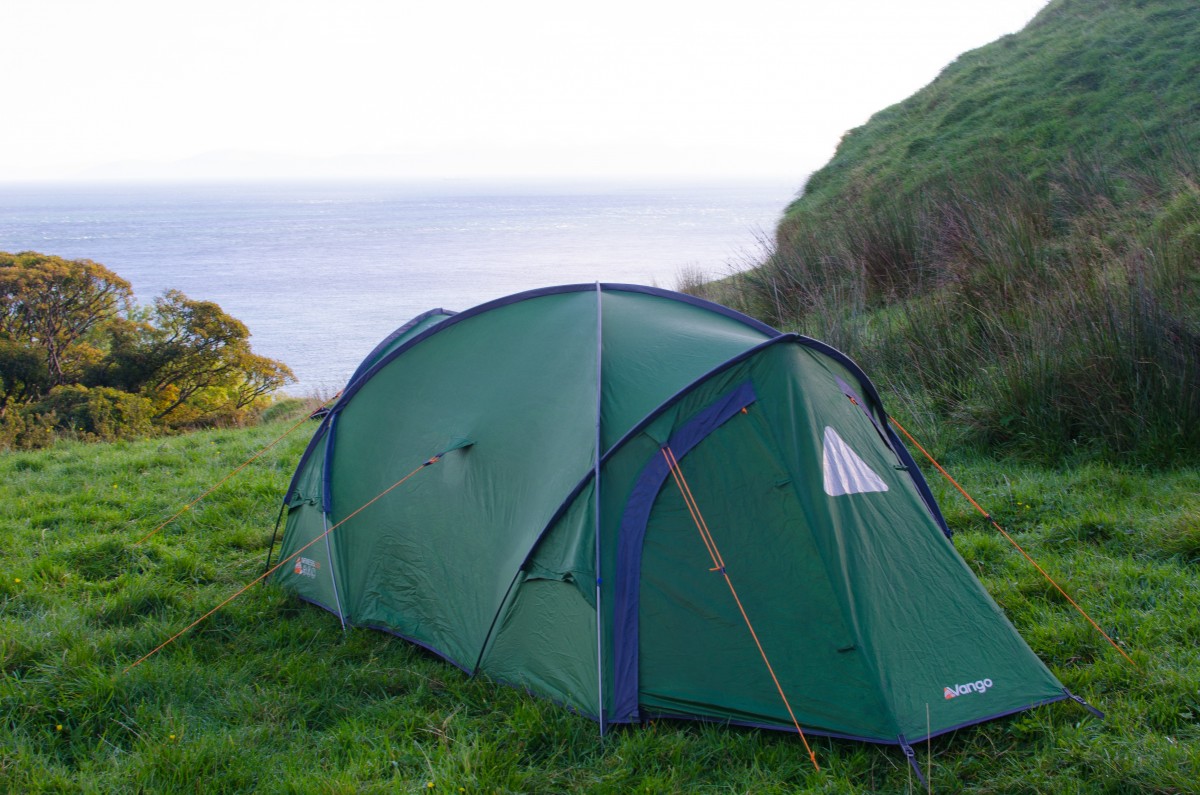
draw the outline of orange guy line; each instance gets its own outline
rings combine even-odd
[[[154,529],[136,541],[133,546],[139,545],[168,525],[204,498],[216,490],[227,481],[286,437],[311,418],[311,413],[304,417],[280,436],[268,444],[257,453],[237,467],[205,492],[187,504],[181,509]],[[326,405],[339,397],[340,392],[326,403]]]
[[[440,454],[426,461],[340,521],[329,528],[289,556],[283,559],[267,571],[257,577],[215,607],[169,638],[154,649],[123,669],[122,673],[126,673],[146,660],[221,609],[254,585],[297,557],[310,547],[406,481],[422,469],[440,460]]]
[[[665,446],[662,451],[672,474],[682,493],[705,544],[724,579],[759,651],[762,658],[815,769],[819,772],[820,767],[769,660],[760,640],[729,576],[715,541],[710,532],[672,450]]]
[[[971,497],[967,492],[899,422],[889,415],[889,420],[914,444],[937,469],[971,504],[974,508],[990,522],[1034,567],[1128,662],[1136,668],[1140,668],[1130,657],[1099,625],[1012,537],[1000,524]]]

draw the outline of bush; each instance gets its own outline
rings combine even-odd
[[[10,405],[5,407],[0,417],[0,450],[26,450],[43,448],[51,445],[56,437],[55,429],[57,418],[53,412],[46,414],[38,414],[23,406],[19,407]]]
[[[153,405],[149,399],[108,387],[87,388],[82,385],[58,386],[31,408],[32,412],[55,415],[57,429],[72,433],[84,440],[108,441],[149,435],[153,430]]]

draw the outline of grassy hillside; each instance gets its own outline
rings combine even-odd
[[[1054,0],[1021,32],[960,56],[921,92],[873,116],[869,123],[846,134],[833,160],[809,179],[802,198],[789,208],[789,213],[809,213],[826,203],[838,203],[853,192],[870,201],[884,191],[907,201],[965,175],[991,171],[997,164],[1032,180],[1056,179],[1071,158],[1091,166],[1133,168],[1150,172],[1180,166],[1194,171],[1200,147],[1200,8],[1187,0]]]
[[[893,394],[892,409],[912,415],[947,447],[970,443],[1046,461],[1113,456],[1157,465],[1200,460],[1200,7],[1190,0],[1053,0],[1024,30],[959,58],[925,89],[846,134],[831,163],[811,177],[802,195],[789,207],[761,267],[734,278],[715,296],[778,324],[827,340],[852,355]]]
[[[593,722],[547,702],[466,674],[411,645],[377,631],[340,629],[336,616],[260,585],[127,674],[123,669],[261,573],[280,498],[313,424],[308,423],[141,546],[134,542],[285,430],[290,419],[257,428],[112,444],[61,443],[48,450],[0,455],[0,793],[177,792],[688,792],[917,792],[917,784],[899,750],[821,738],[813,745],[823,772],[815,773],[797,737],[786,733],[672,722],[616,729],[602,742]],[[1102,722],[1072,703],[1059,704],[953,733],[917,750],[937,792],[1044,792],[1179,793],[1192,791],[1200,776],[1200,593],[1192,586],[1200,556],[1200,470],[1157,475],[1095,463],[1068,473],[1028,466],[1016,471],[979,458],[960,458],[952,469],[980,500],[1129,652],[1140,668],[1129,666],[960,498],[933,480],[956,536],[956,545],[1032,647],[1070,688],[1109,713]]]

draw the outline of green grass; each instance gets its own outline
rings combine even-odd
[[[371,630],[342,631],[336,617],[269,586],[257,586],[128,674],[122,669],[261,573],[281,495],[312,425],[301,429],[140,547],[133,543],[288,427],[283,418],[259,428],[110,444],[61,443],[48,450],[0,455],[0,791],[9,792],[779,792],[916,792],[917,784],[897,749],[819,738],[813,743],[823,771],[815,772],[794,735],[714,725],[667,722],[615,729],[601,742],[595,723],[548,702],[464,673],[403,641]],[[1069,687],[1109,713],[1101,722],[1074,704],[1059,704],[953,733],[918,749],[919,762],[932,765],[934,792],[1190,792],[1200,778],[1200,470],[1159,472],[1092,464],[1071,470],[1007,463],[960,452],[948,462],[961,481],[1133,656],[1140,669],[1127,665],[962,499],[937,482],[959,549],[1034,649]]]

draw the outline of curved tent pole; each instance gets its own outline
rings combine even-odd
[[[345,388],[340,406],[346,403],[380,370],[405,351],[434,335],[476,316],[498,308],[534,298],[565,293],[583,292],[595,289],[594,284],[573,284],[531,290],[491,301],[449,316],[443,321],[425,329],[382,357],[361,373]],[[600,287],[611,292],[627,292],[653,295],[704,309],[736,321],[763,334],[768,339],[782,335],[780,331],[733,309],[700,298],[655,287],[614,283],[601,283]],[[787,335],[795,338],[800,335]]]
[[[349,379],[347,385],[352,384],[364,373],[370,368],[376,358],[392,343],[409,332],[421,323],[430,318],[439,315],[449,317],[458,313],[453,310],[448,310],[441,308],[434,308],[415,316],[382,340],[377,345],[365,358]]]
[[[596,282],[596,389],[595,444],[593,476],[593,484],[595,555],[595,588],[597,635],[597,666],[598,718],[600,735],[603,739],[605,732],[605,720],[603,682],[603,625],[601,605],[601,530],[600,475],[602,439],[601,432],[602,402],[602,351],[603,347],[602,304],[602,293],[601,284]]]

